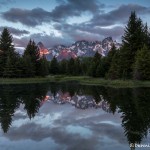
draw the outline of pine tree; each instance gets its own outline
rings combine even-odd
[[[94,56],[88,71],[88,75],[92,76],[93,77],[98,77],[98,75],[100,71],[98,70],[103,66],[100,65],[101,61],[101,55],[97,52],[99,51],[97,51]],[[99,69],[98,67],[99,65]],[[98,68],[98,69],[97,70],[97,68]]]
[[[14,54],[14,52],[15,48],[14,50],[13,40],[12,36],[7,28],[4,28],[0,38],[0,50],[1,50],[3,54],[3,58],[4,62],[3,61],[4,65],[6,63],[8,54]]]
[[[137,53],[134,66],[134,78],[140,80],[150,80],[150,51],[146,45],[144,45],[144,47],[140,49]]]
[[[90,66],[88,70],[88,75],[93,77],[97,77],[96,76],[97,65],[96,62],[93,61]]]
[[[24,77],[34,77],[35,75],[35,65],[33,63],[30,55],[26,55],[25,57],[24,55],[23,62],[23,71]]]
[[[60,65],[60,71],[59,69],[60,73],[61,74],[66,74],[67,72],[67,67],[68,61],[64,59],[60,62],[59,67]]]
[[[0,50],[0,77],[4,76],[3,75],[4,66],[3,57],[3,51]]]
[[[16,65],[15,71],[16,75],[15,77],[20,78],[25,76],[25,72],[24,69],[25,69],[24,66],[25,68],[24,64],[25,66],[23,58],[19,56],[18,56],[17,60],[15,65]]]
[[[97,52],[99,51],[97,51],[94,56],[93,61],[97,64],[98,64],[101,58],[101,55]]]
[[[74,75],[74,68],[75,62],[73,58],[71,58],[68,62],[67,70],[67,74],[72,75]]]
[[[147,22],[144,26],[143,32],[144,30],[143,34],[144,32],[144,39],[143,37],[144,42],[144,46],[145,44],[149,49],[150,47],[150,35],[149,30],[147,24]]]
[[[99,64],[96,69],[95,77],[104,77],[104,69],[102,63],[99,63]]]
[[[127,26],[125,28],[125,32],[123,37],[122,38],[123,46],[128,49],[133,57],[134,57],[138,49],[140,49],[144,44],[143,37],[144,31],[143,31],[144,29],[142,21],[139,17],[138,19],[135,12],[131,12]]]
[[[3,76],[8,78],[12,78],[15,77],[15,67],[13,62],[11,56],[8,56],[6,62],[5,67],[3,72]]]
[[[81,73],[81,63],[79,58],[76,58],[74,64],[74,75],[80,75]]]
[[[106,66],[105,59],[106,58],[102,59],[101,60],[96,68],[96,72],[95,76],[97,77],[101,77],[101,78],[105,76],[106,70]]]
[[[26,59],[27,56],[27,59],[30,59],[30,63],[32,63],[33,68],[32,66],[33,72],[31,73],[34,73],[33,76],[39,75],[38,74],[39,65],[38,67],[38,61],[40,58],[39,50],[34,41],[30,40],[24,52],[23,58]]]
[[[10,77],[14,77],[16,75],[15,72],[15,66],[17,54],[16,54],[13,43],[13,39],[12,36],[7,28],[4,28],[4,29],[1,35],[0,40],[0,73],[1,71],[0,76],[3,76],[4,73],[4,76]],[[7,70],[10,69],[12,70]]]
[[[59,72],[59,64],[56,58],[57,57],[53,57],[52,61],[50,63],[50,72],[49,70],[50,74],[58,74]]]
[[[106,71],[107,73],[110,67],[112,62],[112,60],[117,50],[116,49],[115,45],[113,43],[113,45],[110,51],[109,50],[107,57],[106,55],[104,62],[105,60],[105,65]]]
[[[120,76],[120,65],[117,64],[120,64],[120,50],[118,50],[115,54],[112,59],[111,65],[106,76],[108,78],[114,80],[114,79],[118,79]]]
[[[37,63],[36,62],[40,57],[39,50],[35,43],[35,42],[30,39],[30,40],[24,52],[24,56],[29,55],[30,56],[33,63]]]
[[[88,75],[89,73],[89,66],[91,66],[92,58],[93,57],[82,57],[81,59],[80,57],[81,63],[81,74],[84,75]]]
[[[44,56],[38,61],[39,64],[38,75],[44,77],[48,75],[49,73],[49,69],[48,62]]]
[[[122,38],[122,47],[120,51],[120,64],[117,65],[120,65],[120,69],[121,69],[120,73],[120,77],[124,79],[127,79],[132,77],[133,69],[133,64],[135,60],[135,56],[137,51],[143,47],[145,40],[145,38],[144,27],[141,19],[136,16],[135,12],[131,12],[127,26],[126,25],[124,36]]]

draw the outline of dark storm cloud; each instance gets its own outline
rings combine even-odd
[[[119,39],[123,34],[124,30],[124,27],[122,26],[115,26],[111,28],[105,28],[94,26],[90,24],[83,24],[85,23],[79,24],[74,24],[72,25],[64,23],[65,24],[56,24],[54,25],[55,29],[60,31],[65,34],[69,34],[67,35],[71,37],[69,38],[73,40],[74,41],[81,40],[85,39],[83,40],[93,41],[98,40],[98,41],[103,39],[109,36],[111,36],[115,39]]]
[[[97,26],[93,27],[90,25],[82,25],[79,27],[77,28],[81,30],[79,31],[83,31],[89,34],[90,38],[92,34],[95,35],[96,35],[103,38],[110,36],[114,37],[115,39],[119,37],[123,34],[124,30],[124,27],[122,26],[115,26],[110,28],[106,28],[98,27]],[[101,38],[97,39],[95,38],[92,40],[102,40]],[[88,35],[87,36],[88,38]]]
[[[141,15],[145,14],[149,14],[150,12],[150,8],[149,8],[135,4],[129,4],[127,5],[122,5],[118,8],[107,13],[102,14],[98,15],[98,14],[93,17],[90,22],[92,25],[105,26],[114,25],[116,23],[121,23],[121,24],[125,22],[128,18],[131,12],[132,11],[136,11],[138,15],[139,14]]]
[[[99,11],[100,8],[104,8],[105,6],[105,5],[101,3],[96,0],[91,0],[93,1],[89,0],[84,1],[78,0],[68,0],[69,3],[73,5],[76,9],[84,11],[90,11],[94,13],[97,11]]]
[[[25,25],[33,27],[33,26],[40,25],[45,22],[47,23],[52,21],[57,22],[67,21],[66,20],[67,18],[73,16],[80,16],[84,11],[92,13],[94,17],[93,17],[89,23],[93,25],[105,26],[112,25],[116,23],[124,23],[128,18],[131,12],[135,10],[138,14],[146,14],[150,13],[150,9],[146,7],[135,4],[122,5],[118,8],[107,13],[100,13],[100,11],[106,6],[103,4],[99,3],[95,0],[93,1],[89,0],[83,1],[79,0],[73,1],[75,0],[69,0],[66,2],[62,3],[54,8],[51,13],[41,8],[35,8],[31,10],[25,9],[15,8],[11,8],[11,9],[7,11],[2,13],[2,17],[8,21],[15,22],[19,22]]]
[[[145,15],[150,13],[150,8],[135,4],[122,5],[119,7],[109,12],[105,13],[99,12],[105,7],[103,4],[99,3],[95,0],[93,1],[89,0],[85,1],[77,0],[65,0],[57,6],[50,12],[40,8],[36,8],[31,10],[15,8],[13,8],[1,14],[1,16],[8,21],[15,22],[19,22],[25,25],[32,27],[39,25],[41,25],[45,22],[53,25],[55,29],[59,31],[63,35],[60,37],[58,37],[53,34],[49,35],[41,33],[37,34],[32,34],[30,37],[28,36],[18,39],[16,37],[15,41],[17,46],[25,46],[30,38],[34,39],[37,44],[40,40],[44,43],[46,47],[51,47],[58,44],[65,44],[69,45],[78,40],[87,40],[89,41],[102,40],[106,37],[111,36],[115,39],[120,39],[124,32],[124,27],[132,10],[135,10],[138,15]],[[93,18],[89,21],[83,23],[77,24],[69,24],[66,19],[72,16],[79,16],[85,11],[93,14]],[[105,27],[112,25],[112,27],[107,28]],[[19,33],[22,34],[29,34],[27,33]]]
[[[60,22],[65,20],[69,17],[74,16],[80,16],[84,11],[90,12],[94,14],[99,12],[100,8],[104,8],[104,4],[98,3],[97,0],[92,1],[90,0],[83,1],[79,0],[73,1],[75,0],[69,0],[66,2],[62,3],[58,6],[57,6],[50,12],[47,11],[41,8],[35,8],[31,10],[25,9],[15,8],[11,8],[11,9],[7,11],[2,13],[2,16],[5,20],[13,22],[19,22],[25,25],[33,27],[34,26],[40,25],[45,22],[47,23],[53,21]]]
[[[30,32],[26,30],[22,30],[11,27],[7,27],[7,28],[10,32],[11,33],[14,35],[20,36],[25,34],[29,34]],[[0,31],[2,32],[5,27],[0,27]]]
[[[114,40],[118,40],[122,36],[124,31],[124,27],[120,26],[116,26],[112,28],[106,28],[96,27],[92,28],[89,26],[63,24],[64,25],[58,25],[58,23],[55,27],[57,28],[55,29],[60,29],[62,36],[60,37],[55,36],[55,34],[46,35],[48,34],[44,33],[44,34],[42,33],[32,34],[28,36],[25,36],[21,38],[14,38],[14,42],[16,43],[16,46],[22,47],[26,47],[27,44],[30,39],[30,38],[34,40],[35,40],[36,43],[40,42],[40,41],[44,43],[44,45],[48,48],[61,44],[66,45],[70,45],[74,43],[76,41],[82,40],[93,41],[100,41],[109,36],[112,36]]]
[[[52,12],[53,13],[51,13],[54,19],[58,19],[65,18],[71,16],[80,16],[82,12],[87,11],[88,11],[94,14],[99,12],[101,8],[104,8],[105,6],[105,5],[100,3],[99,1],[99,3],[95,0],[88,0],[84,1],[80,0],[68,0],[67,3],[62,4],[56,7]]]
[[[33,26],[40,25],[44,22],[48,22],[50,20],[49,16],[50,18],[50,13],[46,11],[41,8],[36,8],[31,10],[16,8],[11,8],[11,9],[3,13],[2,14],[3,19],[6,19],[7,21],[16,22],[14,23],[19,22],[25,25],[33,27]]]

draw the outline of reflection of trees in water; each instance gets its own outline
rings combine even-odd
[[[4,132],[7,132],[11,124],[12,120],[12,116],[14,115],[15,109],[17,109],[19,107],[19,103],[20,103],[18,98],[14,95],[17,94],[17,91],[11,88],[11,86],[9,86],[3,87],[3,85],[0,89],[1,89],[0,92],[0,118],[1,126]]]
[[[104,111],[109,112],[115,113],[117,112],[121,113],[122,122],[122,126],[124,129],[125,136],[127,137],[129,144],[132,143],[139,143],[147,136],[148,130],[150,127],[150,100],[149,102],[150,94],[150,89],[148,88],[131,88],[125,89],[121,88],[121,89],[99,87],[95,86],[79,86],[81,87],[76,87],[76,89],[74,89],[74,96],[71,96],[71,98],[70,102],[78,108],[85,109],[92,107],[102,108]],[[62,103],[66,103],[66,100],[65,102],[58,96]],[[62,90],[64,93],[68,90]],[[61,86],[59,89],[61,90]]]
[[[35,116],[35,113],[39,112],[38,111],[40,106],[40,102],[42,99],[43,96],[44,98],[47,92],[47,86],[31,85],[26,85],[22,86],[18,85],[12,86],[14,85],[6,85],[0,87],[0,120],[1,126],[4,132],[6,133],[11,125],[12,121],[12,118],[17,108],[19,108],[19,107],[22,102],[25,105],[24,110],[25,108],[30,119],[31,118]]]
[[[35,85],[30,86],[26,87],[28,88],[24,88],[23,93],[21,97],[22,101],[25,106],[24,107],[25,110],[27,110],[27,113],[30,119],[34,117],[37,112],[38,114],[38,111],[40,107],[41,102],[46,95],[47,91],[47,87],[45,86],[39,85],[41,86]]]
[[[144,138],[147,136],[148,130],[150,127],[150,100],[149,102],[150,95],[150,89],[148,88],[137,88],[133,89],[109,89],[108,92],[108,97],[107,99],[110,103],[110,107],[115,113],[115,108],[118,107],[120,111],[122,120],[122,125],[124,129],[125,136],[127,137],[129,143],[141,143],[143,138]]]
[[[47,99],[51,99],[54,103],[61,104],[69,103],[74,106],[81,109],[94,108],[101,108],[105,111],[111,113],[109,112],[116,113],[121,113],[122,122],[122,126],[124,130],[125,135],[130,143],[140,143],[143,138],[147,136],[148,129],[150,128],[150,100],[149,102],[150,94],[150,89],[148,88],[121,89],[108,88],[93,86],[80,86],[76,84],[59,84],[61,85],[54,84],[46,85],[44,84],[36,85],[30,85],[18,86],[20,85],[12,86],[0,86],[0,118],[1,126],[4,132],[7,132],[10,126],[11,126],[12,118],[16,109],[20,106],[21,103],[24,104],[24,108],[27,112],[30,119],[35,116],[38,111],[40,107]],[[48,95],[46,94],[49,90]]]

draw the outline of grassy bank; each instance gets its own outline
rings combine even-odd
[[[150,87],[150,81],[143,81],[125,80],[108,80],[96,78],[92,78],[87,76],[66,76],[59,75],[55,76],[49,76],[45,78],[20,78],[18,79],[14,78],[12,79],[0,78],[0,84],[25,84],[42,83],[47,83],[54,82],[58,83],[65,82],[73,81],[80,84],[85,85],[94,85],[103,86],[116,87],[120,88],[118,87]]]

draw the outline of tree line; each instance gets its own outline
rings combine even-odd
[[[12,78],[31,77],[40,76],[44,76],[48,75],[48,63],[45,57],[40,57],[39,49],[34,41],[30,40],[25,49],[23,56],[20,56],[19,53],[16,52],[13,44],[13,40],[12,36],[7,28],[4,28],[0,38],[0,77]]]
[[[114,79],[127,79],[146,80],[150,80],[150,35],[147,24],[144,24],[142,20],[138,18],[135,12],[131,12],[127,25],[126,25],[124,34],[122,37],[122,46],[117,50],[114,44],[106,57],[102,57],[97,51],[93,57],[79,57],[75,59],[71,58],[72,59],[66,60],[58,61],[55,55],[49,63],[44,56],[40,57],[39,49],[34,41],[30,40],[24,52],[23,57],[16,53],[13,44],[13,40],[7,28],[4,28],[0,38],[0,77],[6,77],[10,78],[19,77],[25,77],[46,76],[49,74],[80,75],[80,76],[84,75],[88,75],[93,77],[97,77],[109,79],[113,80]]]

